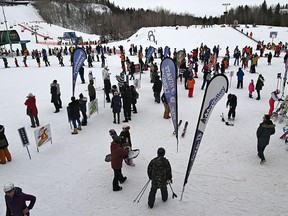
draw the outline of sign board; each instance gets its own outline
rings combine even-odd
[[[270,38],[277,38],[277,36],[278,32],[276,31],[271,31],[270,34]]]
[[[20,138],[22,142],[23,147],[25,147],[29,145],[30,144],[29,142],[25,128],[26,127],[21,127],[23,128],[19,128],[18,130],[20,137]]]
[[[52,137],[51,133],[50,124],[48,124],[34,131],[35,140],[36,142],[37,148],[42,146],[45,143],[49,141],[51,141],[52,144]]]
[[[89,117],[96,112],[98,113],[98,100],[96,97],[96,99],[91,101],[91,102],[88,103],[88,107]]]

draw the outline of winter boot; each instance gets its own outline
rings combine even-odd
[[[73,129],[75,130],[71,133],[74,134],[78,134],[78,129],[76,128]]]
[[[77,129],[79,130],[82,130],[81,124],[80,126],[79,124]]]

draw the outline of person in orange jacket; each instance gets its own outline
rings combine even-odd
[[[195,84],[195,80],[191,75],[187,81],[188,93],[188,97],[190,97],[188,98],[193,97],[194,86]]]

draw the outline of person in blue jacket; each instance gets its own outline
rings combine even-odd
[[[242,90],[243,88],[243,78],[245,74],[244,73],[241,67],[239,67],[239,69],[236,75],[237,75],[237,89],[241,88]]]

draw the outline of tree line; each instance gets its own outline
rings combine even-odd
[[[275,5],[268,8],[265,0],[260,6],[240,6],[230,9],[227,13],[217,17],[196,17],[187,13],[183,13],[177,14],[163,8],[158,8],[155,10],[149,10],[130,8],[121,8],[108,0],[59,0],[55,1],[51,0],[36,0],[33,5],[45,21],[53,24],[91,34],[101,35],[112,40],[126,39],[133,34],[139,29],[143,27],[170,26],[212,25],[215,24],[224,24],[225,20],[227,24],[233,24],[235,20],[242,24],[270,25],[273,26],[288,26],[288,13],[282,13],[283,9],[288,9],[288,4],[280,6],[280,4]]]

